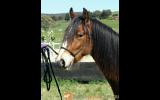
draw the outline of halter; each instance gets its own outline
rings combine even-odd
[[[75,53],[72,52],[66,48],[62,46],[61,49],[63,49],[70,53],[75,59],[75,56],[80,53],[83,49],[85,46],[86,48],[86,45],[82,45],[84,46],[82,47]],[[84,27],[86,26],[83,27],[85,32],[87,31],[89,35],[90,39],[91,37],[91,33],[90,33],[88,28],[85,28],[88,26]]]
[[[61,49],[63,49],[70,53],[75,59],[75,56],[81,51],[83,47],[76,52],[75,54],[71,52],[71,51],[64,47],[61,47]]]

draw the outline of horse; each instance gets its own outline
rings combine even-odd
[[[89,54],[92,56],[100,70],[102,71],[105,77],[109,83],[113,91],[114,95],[119,97],[119,37],[119,33],[115,32],[113,29],[94,18],[90,18],[89,13],[86,8],[83,8],[83,10],[82,15],[76,16],[77,15],[73,12],[73,8],[70,8],[69,12],[70,18],[71,16],[71,21],[67,28],[66,29],[64,35],[63,42],[56,60],[59,65],[60,66],[65,68],[66,69],[70,69],[71,65],[81,60],[82,57]],[[114,99],[119,100],[119,98]]]

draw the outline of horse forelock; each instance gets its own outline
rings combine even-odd
[[[79,18],[80,17],[77,17],[72,20],[71,21],[66,30],[65,29],[64,39],[63,37],[63,42],[66,41],[72,41],[76,32],[77,27],[80,25],[81,21]]]

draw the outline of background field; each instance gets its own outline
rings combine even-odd
[[[65,93],[72,93],[73,95],[73,100],[88,100],[87,98],[91,97],[100,98],[96,100],[111,100],[113,99],[113,95],[111,91],[111,89],[109,85],[106,81],[91,81],[87,84],[84,84],[79,82],[75,80],[64,80],[60,79],[58,80],[62,95]],[[50,91],[47,91],[46,87],[44,82],[42,80],[41,85],[41,100],[60,100],[60,97],[54,81],[52,82],[51,89]],[[95,99],[90,99],[93,100]]]
[[[54,41],[55,42],[61,42],[63,38],[64,32],[69,23],[69,21],[61,20],[57,20],[59,21],[55,21],[53,28],[51,28],[47,31],[42,30],[42,31],[41,35],[45,37],[46,41],[49,42],[50,41],[50,37],[52,36],[56,37]],[[115,20],[111,19],[107,18],[109,19],[104,19],[100,20],[101,22],[109,26],[114,30],[117,32],[119,32],[119,20]]]
[[[113,100],[113,94],[111,89],[107,81],[108,80],[95,80],[89,81],[85,84],[82,82],[77,81],[79,80],[68,79],[64,79],[58,78],[58,81],[63,97],[65,92],[74,94],[73,95],[73,100]],[[56,20],[58,21],[54,21],[54,25],[47,30],[41,30],[41,37],[42,35],[45,39],[45,42],[51,42],[51,40],[52,35],[56,39],[53,41],[52,42],[58,43],[62,43],[61,42],[63,38],[64,32],[69,23],[69,21],[63,20]],[[54,80],[52,82],[50,91],[47,91],[45,83],[44,83],[42,79],[41,84],[41,100],[60,100],[60,99]],[[110,17],[108,18],[99,20],[103,23],[109,26],[114,30],[119,33],[119,21],[118,19],[114,19]],[[88,99],[89,97],[93,97],[93,99]],[[58,46],[56,46],[52,48],[58,48]]]

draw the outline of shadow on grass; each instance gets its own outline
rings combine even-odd
[[[75,64],[70,68],[72,69],[68,70],[67,70],[60,68],[53,63],[52,62],[52,66],[56,76],[57,77],[61,79],[73,79],[77,80],[82,83],[87,83],[92,80],[105,80],[105,79],[101,71],[99,71],[99,70],[95,63],[93,62],[80,62]],[[44,71],[44,64],[41,64],[41,77],[43,77]]]

